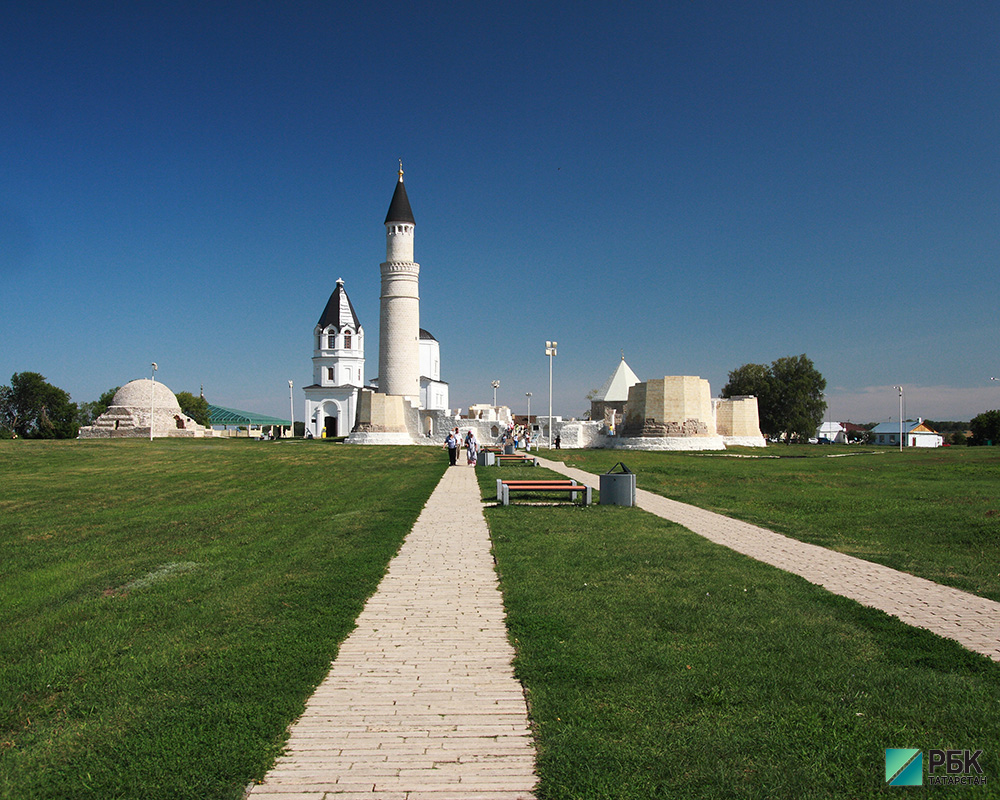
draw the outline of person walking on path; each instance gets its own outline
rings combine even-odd
[[[448,451],[449,459],[449,466],[455,466],[456,464],[457,452],[459,443],[454,431],[449,431],[448,435],[445,441],[445,446]]]
[[[473,466],[476,464],[479,446],[474,433],[471,429],[465,439],[465,443],[467,454],[467,464]]]

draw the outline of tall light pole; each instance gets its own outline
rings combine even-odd
[[[291,429],[291,438],[294,438],[294,411],[293,388],[293,380],[288,380],[289,393],[290,399]]]
[[[899,421],[900,441],[899,445],[901,453],[903,449],[903,389],[901,385],[892,387],[899,391]]]
[[[154,409],[155,387],[155,373],[158,368],[157,362],[151,362],[151,366],[152,370],[151,375],[151,389],[150,412],[150,441],[153,442],[153,429]]]
[[[501,384],[499,380],[493,380],[491,384],[493,391],[493,405],[495,409],[497,405],[497,391]]]
[[[525,393],[527,400],[527,424],[529,431],[531,430],[530,413],[530,407],[532,392],[527,392]]]
[[[557,341],[546,341],[545,355],[549,357],[549,407],[548,411],[549,423],[548,429],[549,449],[552,449],[554,439],[552,427],[552,379],[553,359],[557,354]]]

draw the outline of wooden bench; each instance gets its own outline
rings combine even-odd
[[[536,492],[569,492],[571,502],[576,500],[576,494],[581,494],[581,505],[590,505],[592,500],[592,491],[591,487],[580,484],[573,480],[511,480],[497,479],[497,501],[505,506],[510,505],[510,495],[511,491]]]
[[[525,464],[538,467],[539,463],[536,458],[526,455],[520,454],[495,454],[495,465],[512,463],[519,464]]]

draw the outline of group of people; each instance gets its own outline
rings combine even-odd
[[[450,430],[445,440],[444,446],[448,451],[450,465],[456,465],[459,449],[465,447],[468,465],[475,465],[480,447],[473,430],[469,430],[463,438],[458,427],[457,427]],[[525,425],[515,425],[511,422],[500,435],[499,442],[501,446],[512,444],[517,448],[530,449],[531,443],[531,429]],[[557,437],[555,446],[559,446],[559,438]]]
[[[466,451],[468,465],[475,465],[476,463],[479,450],[479,445],[474,432],[469,430],[463,440],[459,432],[457,427],[449,431],[445,441],[445,447],[448,451],[449,457],[449,464],[452,466],[456,465],[459,447],[464,447]]]
[[[516,448],[530,449],[531,435],[530,428],[525,425],[515,425],[510,422],[501,437],[501,445],[505,445],[512,442]]]

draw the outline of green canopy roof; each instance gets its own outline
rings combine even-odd
[[[208,405],[211,425],[241,425],[254,426],[273,425],[290,426],[292,421],[260,414],[212,405]]]

